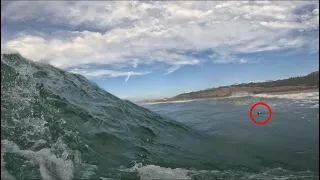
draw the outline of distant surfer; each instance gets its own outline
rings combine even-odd
[[[265,112],[257,112],[257,115],[264,114],[268,114]]]

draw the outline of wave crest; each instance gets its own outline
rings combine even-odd
[[[238,171],[232,170],[221,171],[215,170],[199,170],[179,168],[173,168],[175,169],[149,164],[151,165],[143,165],[140,163],[136,163],[132,168],[128,169],[120,169],[123,171],[129,172],[134,173],[132,172],[138,173],[139,177],[143,180],[151,179],[168,180],[174,179],[181,180],[214,180],[218,179],[225,180],[235,179],[240,180],[256,180],[283,179],[287,180],[304,179],[314,180],[318,179],[319,175],[320,174],[316,172],[306,171],[295,172],[283,169],[284,168],[266,168],[260,172],[255,173],[253,172]]]

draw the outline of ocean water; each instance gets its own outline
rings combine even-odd
[[[263,95],[237,94],[230,98],[212,100],[157,104],[143,104],[139,106],[131,102],[117,98],[79,75],[68,73],[48,65],[32,62],[16,54],[1,54],[1,179],[33,179],[56,180],[87,179],[101,180],[120,179],[254,179],[319,179],[319,112],[319,93],[275,96]],[[272,118],[267,125],[254,125],[249,118],[249,108],[259,100],[269,104],[273,112]],[[259,115],[256,120],[263,121],[267,115]],[[267,111],[261,106],[254,110],[254,117],[256,111]]]

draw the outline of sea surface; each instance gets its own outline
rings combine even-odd
[[[193,101],[152,104],[144,104],[143,106],[161,115],[178,121],[190,127],[198,130],[213,137],[218,137],[226,139],[226,143],[234,144],[234,149],[222,148],[220,153],[230,157],[237,156],[236,158],[225,159],[225,164],[231,164],[236,161],[246,167],[252,166],[262,169],[269,169],[259,174],[247,177],[256,177],[268,179],[319,179],[318,173],[319,153],[319,92],[306,93],[281,95],[251,95],[247,93],[236,94],[229,98]],[[268,123],[264,125],[256,125],[250,118],[250,109],[256,102],[264,102],[272,109],[272,117]],[[253,116],[257,121],[262,122],[267,120],[269,114],[267,108],[263,106],[257,106],[253,111]],[[240,173],[238,168],[233,168],[233,166],[229,166],[230,173],[228,178],[235,174]],[[258,111],[267,113],[262,115],[257,115]],[[216,149],[222,147],[213,147],[212,152]],[[316,172],[313,177],[311,172]],[[271,173],[278,172],[275,174]]]
[[[156,104],[143,104],[137,105],[129,101],[120,99],[100,88],[80,75],[72,74],[45,64],[36,63],[25,59],[17,54],[1,54],[1,180],[17,179],[69,180],[84,179],[104,180],[117,179],[216,179],[253,180],[290,179],[294,180],[303,179],[310,180],[319,178],[319,92],[289,95],[251,95],[247,93],[235,94],[231,97],[222,99]],[[257,125],[250,120],[249,112],[252,105],[261,101],[267,103],[272,108],[272,118],[266,125]],[[257,116],[256,111],[268,112],[265,107],[259,106],[252,111],[257,121],[264,121],[269,114]]]

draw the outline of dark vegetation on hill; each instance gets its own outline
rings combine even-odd
[[[319,71],[315,71],[317,72],[313,72],[305,76],[289,77],[291,78],[285,79],[265,82],[251,83],[235,85],[231,85],[237,87],[265,87],[269,88],[283,86],[314,86],[319,87]]]

